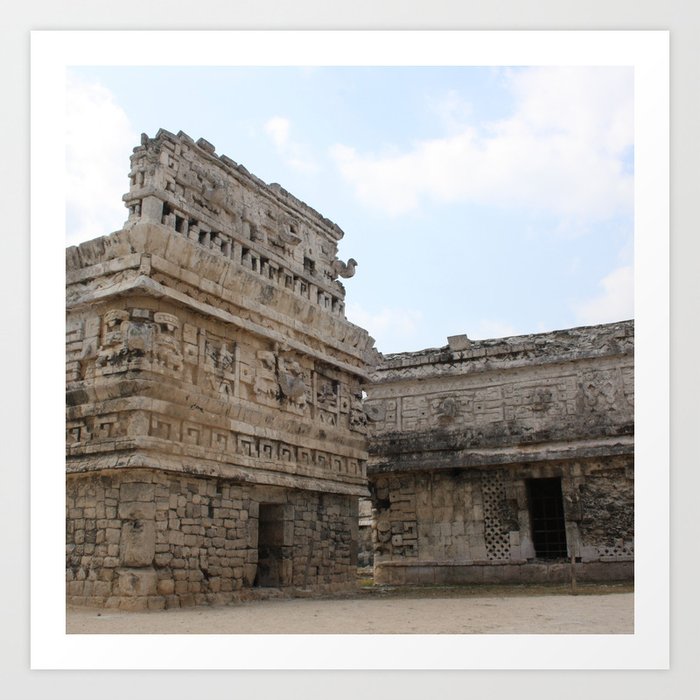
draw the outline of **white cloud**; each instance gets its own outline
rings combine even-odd
[[[632,266],[623,266],[614,270],[600,281],[599,285],[603,290],[599,295],[576,306],[577,322],[584,325],[592,325],[630,319],[634,317],[634,271]]]
[[[266,133],[270,136],[277,147],[281,149],[285,148],[289,142],[290,122],[288,119],[281,117],[273,117],[266,122],[265,127]]]
[[[620,213],[631,214],[633,199],[633,177],[626,169],[623,160],[633,142],[633,100],[631,71],[624,69],[561,69],[540,68],[507,73],[508,83],[515,99],[514,113],[510,118],[480,126],[464,121],[459,130],[444,137],[417,142],[403,153],[363,154],[348,145],[337,144],[329,151],[341,173],[363,203],[392,215],[406,214],[417,208],[423,199],[441,202],[471,201],[507,207],[515,206],[574,219],[601,219]],[[454,119],[457,96],[451,93],[442,108]]]
[[[415,337],[419,330],[422,320],[422,313],[417,310],[385,307],[378,311],[369,311],[355,303],[349,303],[346,309],[346,315],[351,322],[366,329],[376,341],[376,345],[382,352],[396,352],[405,347],[405,342]]]
[[[139,138],[123,109],[117,104],[111,92],[99,84],[87,82],[69,72],[67,84],[66,168],[67,174],[66,210],[67,216],[67,243],[71,245],[110,233],[121,228],[128,214],[121,198],[129,189],[128,173],[129,169],[128,155],[139,142]]]
[[[447,93],[443,98],[433,103],[430,108],[438,117],[445,130],[449,132],[458,132],[462,129],[467,118],[471,117],[473,110],[472,105],[461,97],[457,90],[451,89]]]
[[[278,152],[289,166],[298,171],[310,173],[319,170],[318,165],[310,154],[307,146],[291,139],[291,122],[287,117],[276,116],[269,119],[264,126],[265,131],[275,145]]]
[[[482,320],[473,333],[468,333],[468,337],[473,340],[491,339],[498,338],[502,338],[520,335],[522,333],[516,327],[508,323],[497,320]]]

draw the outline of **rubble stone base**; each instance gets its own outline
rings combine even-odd
[[[571,566],[567,563],[538,563],[495,565],[466,565],[427,562],[413,565],[394,564],[375,565],[374,582],[381,585],[456,585],[513,583],[517,584],[532,583],[568,583],[571,579]],[[634,562],[599,562],[579,563],[575,565],[576,580],[583,582],[597,582],[630,581],[634,580]]]

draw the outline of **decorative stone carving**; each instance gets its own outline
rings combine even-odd
[[[582,385],[586,406],[591,411],[614,411],[617,403],[618,388],[616,378],[611,372],[588,372],[584,374]]]
[[[317,388],[316,395],[317,417],[321,423],[332,426],[336,426],[338,421],[339,399],[339,393],[340,387],[338,382],[318,373],[316,383]]]
[[[104,373],[117,373],[132,369],[160,368],[176,373],[182,369],[182,354],[180,340],[178,336],[180,324],[178,318],[174,315],[160,312],[156,312],[151,322],[149,310],[132,309],[130,312],[122,309],[116,309],[106,313],[103,319],[103,341],[97,353],[96,366]]]
[[[150,322],[141,320],[132,320],[128,312],[121,310],[115,310],[105,315],[104,322],[105,329],[103,346],[98,350],[97,361],[97,367],[109,367],[115,371],[125,371],[134,361],[144,357],[146,353],[152,351],[154,338],[154,326]]]
[[[281,394],[290,402],[298,408],[305,408],[307,401],[307,387],[303,370],[300,364],[295,360],[288,357],[280,356],[278,359],[278,381]]]
[[[254,392],[259,398],[274,399],[278,398],[279,387],[276,376],[277,360],[275,353],[271,351],[259,350],[256,354],[259,363],[256,369],[256,373],[254,385]]]
[[[331,381],[321,378],[319,381],[319,388],[317,392],[317,404],[327,410],[335,410],[337,407],[337,394],[338,386]]]
[[[552,390],[548,387],[539,387],[534,393],[533,402],[531,406],[533,412],[545,412],[551,409],[553,401],[553,395]]]
[[[154,313],[154,319],[157,329],[155,351],[155,358],[157,363],[178,373],[182,369],[183,361],[180,342],[176,335],[179,329],[180,325],[179,319],[174,315],[161,312]]]
[[[359,432],[365,432],[368,419],[363,406],[362,399],[362,391],[351,393],[350,400],[350,408],[349,423],[351,430]]]
[[[208,335],[204,341],[204,370],[208,379],[210,388],[220,395],[231,397],[235,394],[236,370],[236,346],[234,342]]]
[[[296,248],[301,242],[301,237],[296,234],[293,229],[294,225],[290,220],[285,220],[279,225],[269,237],[269,242],[274,245],[286,251]]]
[[[456,397],[448,396],[439,401],[436,411],[438,421],[441,426],[446,426],[453,423],[458,414],[458,403]]]
[[[350,278],[354,276],[356,270],[357,264],[356,260],[354,258],[350,258],[347,263],[337,259],[333,261],[332,268],[333,278],[337,280],[337,277]]]
[[[365,402],[364,409],[366,415],[369,421],[376,422],[385,420],[387,410],[385,402],[380,401],[374,401],[372,402]]]

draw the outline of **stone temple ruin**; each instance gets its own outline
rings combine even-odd
[[[360,545],[369,542],[363,561],[373,558],[377,582],[403,583],[558,579],[565,576],[570,556],[588,578],[631,578],[633,563],[633,328],[631,322],[494,341],[470,342],[463,336],[451,338],[446,349],[381,356],[367,332],[345,319],[343,278],[352,276],[357,262],[337,260],[341,229],[277,185],[267,185],[205,141],[161,130],[153,139],[144,136],[131,157],[130,188],[124,199],[130,214],[121,231],[67,249],[66,446],[67,600],[72,603],[140,610],[227,602],[270,589],[324,593],[353,589]]]

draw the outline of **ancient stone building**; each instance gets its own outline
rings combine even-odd
[[[378,357],[369,334],[345,320],[343,287],[337,278],[351,276],[355,262],[343,263],[336,258],[341,229],[278,186],[266,185],[204,141],[160,131],[154,139],[145,136],[131,158],[130,189],[124,199],[130,213],[122,231],[67,249],[67,589],[68,601],[137,609],[227,601],[256,586],[331,591],[353,586],[357,555],[358,497],[366,494],[366,423],[360,388]]]
[[[366,331],[346,321],[341,277],[351,277],[357,263],[336,258],[341,229],[277,185],[266,185],[206,142],[162,131],[133,150],[127,206],[130,213],[122,231],[67,249],[67,601],[135,609],[230,601],[267,588],[321,592],[353,588],[357,566],[374,559],[375,582],[391,584],[561,580],[569,578],[572,558],[580,580],[633,577],[633,322],[478,342],[456,335],[441,349],[381,356]]]
[[[370,458],[368,470],[372,499],[375,582],[398,584],[568,580],[572,565],[579,580],[631,579],[633,575],[634,488],[633,473],[633,322],[629,322],[471,343],[466,336],[451,337],[444,348],[386,356],[373,373],[365,407],[370,421]]]

